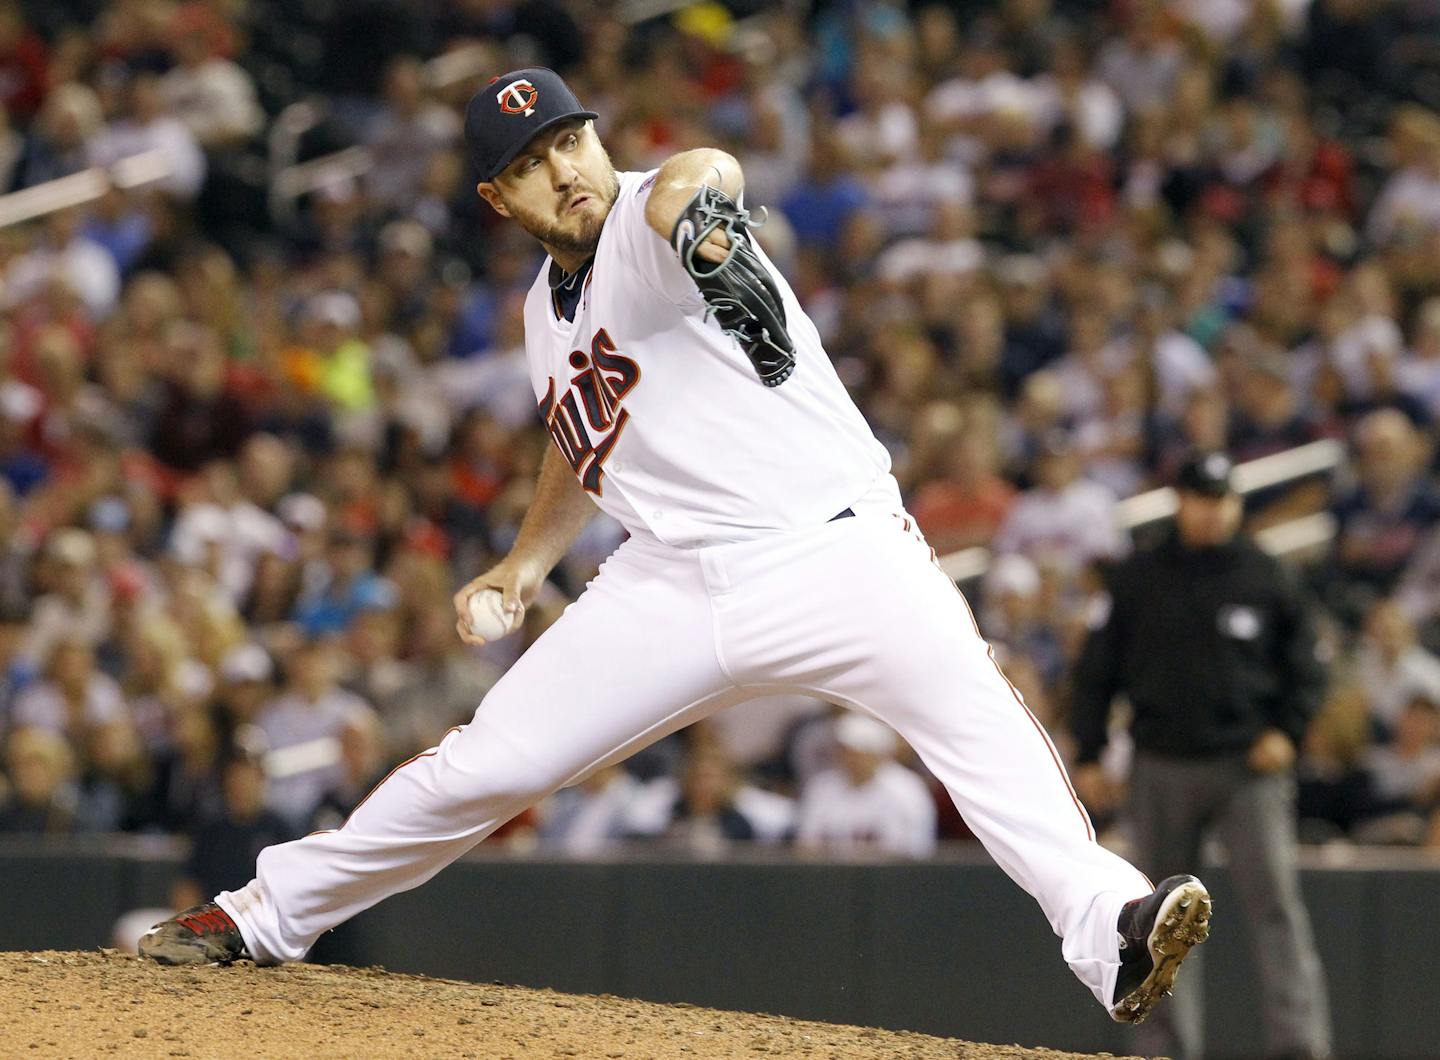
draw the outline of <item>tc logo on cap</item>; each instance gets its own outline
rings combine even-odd
[[[533,114],[538,97],[538,90],[528,79],[520,79],[509,84],[495,95],[502,111],[508,114],[520,114],[526,116]]]

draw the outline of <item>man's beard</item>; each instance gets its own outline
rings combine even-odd
[[[619,183],[612,164],[607,169],[602,185],[594,194],[605,202],[607,208],[604,214],[597,217],[587,214],[582,215],[580,228],[576,230],[564,227],[560,222],[542,221],[527,211],[519,209],[512,203],[505,203],[511,215],[524,230],[547,246],[570,253],[592,254],[597,248],[605,220],[618,195]]]

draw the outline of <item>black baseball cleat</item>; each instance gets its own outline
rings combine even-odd
[[[216,903],[208,902],[188,909],[156,925],[140,939],[138,946],[139,954],[164,965],[225,964],[248,957],[243,939],[233,919]]]
[[[1212,903],[1208,891],[1198,879],[1189,875],[1176,875],[1163,880],[1151,895],[1127,903],[1122,907],[1117,924],[1121,962],[1115,986],[1113,1018],[1117,1021],[1138,1024],[1143,1022],[1158,1001],[1170,992],[1180,965],[1193,947],[1205,941],[1208,936]]]

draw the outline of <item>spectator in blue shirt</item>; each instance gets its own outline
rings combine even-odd
[[[793,228],[797,239],[803,247],[833,251],[842,243],[852,222],[869,205],[869,196],[861,183],[849,170],[840,144],[832,136],[818,136],[814,141],[810,163],[806,175],[781,202],[781,209]]]
[[[374,547],[370,538],[347,528],[339,528],[331,535],[322,577],[319,584],[300,598],[294,617],[309,638],[344,632],[359,614],[367,610],[384,610],[395,606],[399,600],[396,586],[374,571]]]

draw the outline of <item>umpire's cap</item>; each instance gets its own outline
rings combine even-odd
[[[524,68],[495,78],[473,96],[467,105],[464,132],[468,154],[482,181],[493,181],[535,135],[558,123],[573,118],[594,119],[599,115],[583,108],[573,93],[558,74],[546,68]]]
[[[1190,456],[1180,470],[1175,483],[1176,490],[1213,497],[1223,497],[1235,492],[1233,477],[1234,465],[1226,454],[1216,451],[1202,451]]]

